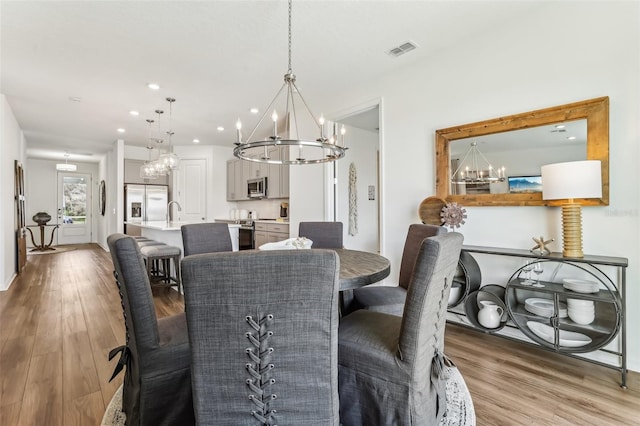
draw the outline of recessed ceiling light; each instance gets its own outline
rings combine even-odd
[[[139,116],[139,112],[135,110],[131,110],[129,113],[131,114],[129,115],[135,116]]]
[[[560,129],[564,129],[565,127],[565,125],[556,125],[555,128]]]
[[[149,89],[155,90],[159,90],[160,86],[156,83],[149,83],[148,86]]]
[[[126,130],[123,128],[119,128],[118,127],[117,132],[121,133],[125,133]]]
[[[222,126],[218,126],[217,129],[219,131],[224,131],[224,127]]]
[[[253,114],[257,114],[259,111],[259,109],[254,107],[255,108],[251,108],[250,111]]]
[[[569,140],[574,140],[577,138],[574,136],[570,136],[566,138]]]
[[[193,143],[197,143],[196,144],[200,142],[200,140],[198,139],[193,139]]]
[[[69,100],[73,102],[81,102],[82,98],[81,97],[71,96],[73,97],[69,97]]]

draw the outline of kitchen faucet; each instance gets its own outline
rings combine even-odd
[[[175,203],[177,205],[178,211],[181,211],[181,206],[177,201],[173,200],[168,203],[166,217],[166,222],[168,226],[170,222],[171,205]]]

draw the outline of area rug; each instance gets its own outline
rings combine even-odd
[[[122,403],[122,384],[116,391],[109,404],[104,414],[102,421],[101,426],[124,426],[126,417],[124,412],[121,411]]]
[[[28,250],[27,255],[37,255],[52,254],[56,254],[71,251],[76,250],[76,247],[59,246],[55,246],[55,250],[37,251],[29,251]]]

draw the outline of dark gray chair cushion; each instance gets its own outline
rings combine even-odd
[[[339,425],[339,407],[337,389],[337,335],[338,319],[339,259],[335,252],[327,250],[281,251],[216,253],[185,257],[182,263],[187,319],[191,346],[194,405],[198,423],[209,425],[252,425],[267,424],[290,425]]]
[[[343,226],[342,222],[300,222],[298,236],[308,238],[313,242],[312,247],[313,249],[332,248],[343,248]]]
[[[463,240],[460,233],[449,233],[425,239],[417,255],[402,317],[366,310],[359,310],[342,318],[339,329],[339,384],[341,419],[342,425],[436,425],[444,413],[444,387],[432,382],[432,364],[435,354],[443,352],[445,321],[448,296]]]
[[[229,231],[228,224],[224,223],[198,223],[196,224],[190,224],[181,226],[181,231],[185,256],[197,254],[218,252],[227,251],[232,251],[232,243]]]
[[[403,311],[406,297],[406,291],[409,285],[418,253],[424,239],[437,235],[447,234],[447,230],[443,227],[425,224],[412,224],[409,227],[403,251],[398,282],[398,286],[367,286],[354,290],[353,295],[353,301],[348,311],[352,311],[358,309],[366,309],[401,316]]]
[[[190,372],[190,357],[186,318],[184,313],[157,320],[148,276],[140,250],[134,238],[121,234],[112,234],[107,239],[115,270],[123,306],[126,330],[126,343],[129,359],[126,368],[123,389],[123,409],[127,418],[127,425],[195,425],[192,398]]]

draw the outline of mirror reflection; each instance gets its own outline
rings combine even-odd
[[[540,167],[546,164],[569,161],[579,161],[587,159],[587,119],[554,123],[536,127],[455,140],[450,143],[451,194],[461,195],[470,194],[496,194],[541,192]]]
[[[597,160],[601,162],[602,198],[576,199],[580,205],[609,205],[609,97],[601,97],[593,99],[436,130],[436,196],[450,202],[455,202],[468,206],[522,206],[561,205],[560,201],[542,200],[540,170],[542,165],[570,161]]]

